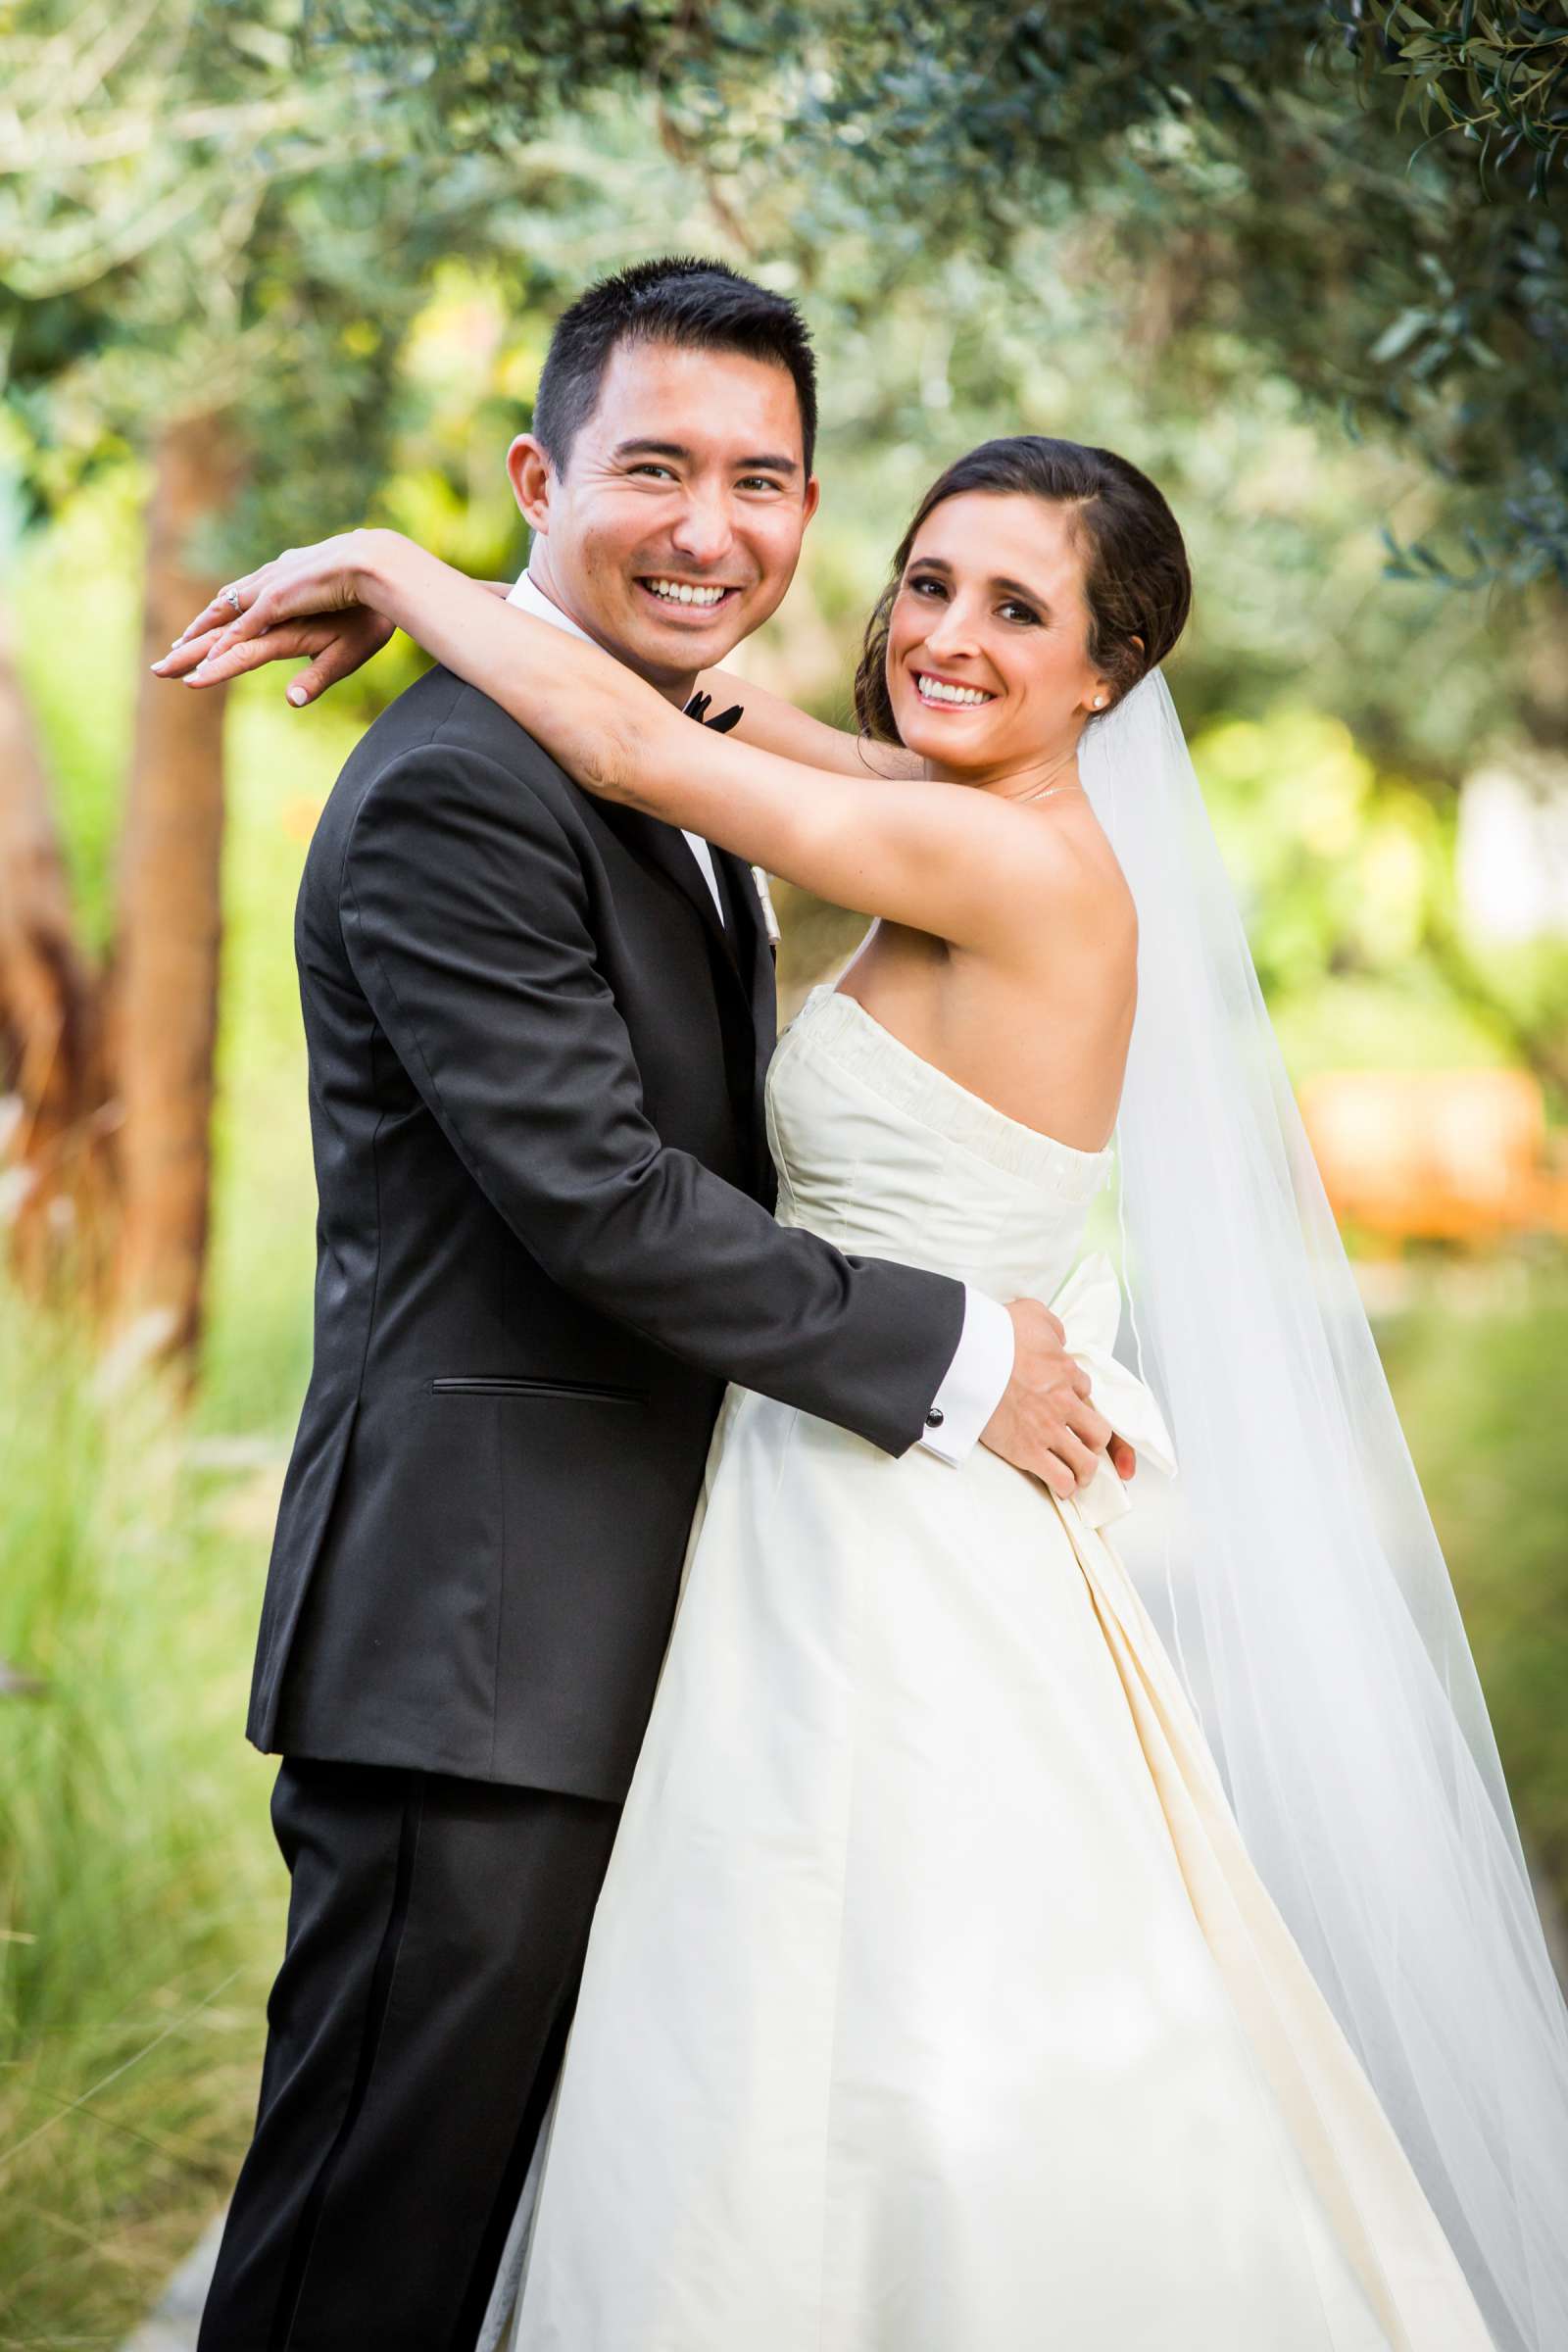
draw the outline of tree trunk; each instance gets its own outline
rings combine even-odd
[[[9,1100],[4,1156],[17,1184],[12,1232],[14,1261],[30,1289],[44,1292],[66,1284],[102,1305],[111,1252],[115,1180],[112,1135],[118,1118],[106,1062],[100,984],[77,946],[65,860],[54,817],[49,779],[16,663],[7,616],[0,608],[0,1088]]]
[[[190,1370],[200,1334],[208,1231],[220,920],[223,691],[192,691],[149,677],[146,668],[221,582],[190,564],[191,533],[230,498],[236,478],[221,418],[207,416],[176,421],[160,438],[149,520],[141,683],[122,848],[119,922],[113,991],[113,1047],[123,1115],[120,1143],[122,1207],[117,1289],[117,1316],[145,1355],[177,1358]]]

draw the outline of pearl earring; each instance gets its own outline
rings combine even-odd
[[[1098,710],[1103,707],[1103,697],[1097,696],[1094,701],[1093,708]]]

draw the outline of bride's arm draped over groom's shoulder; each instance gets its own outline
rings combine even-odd
[[[750,743],[691,726],[680,710],[595,645],[562,636],[393,532],[367,531],[291,553],[241,584],[247,604],[190,677],[201,685],[235,675],[249,641],[303,612],[370,605],[477,685],[542,744],[586,790],[696,833],[847,909],[882,917],[964,947],[1009,957],[1040,937],[1042,906],[1051,906],[1055,938],[1078,911],[1097,920],[1096,880],[1058,834],[1010,802],[905,776],[893,791],[863,769],[809,767]]]
[[[742,713],[734,729],[737,739],[800,763],[858,776],[910,777],[921,775],[924,763],[902,746],[881,742],[849,726],[834,726],[738,671],[719,668],[701,672],[697,686],[720,710],[739,706]],[[353,604],[335,612],[288,618],[234,644],[232,665],[224,673],[229,679],[280,661],[306,660],[310,665],[290,679],[288,698],[297,708],[307,706],[361,667],[389,641],[395,626],[383,613]],[[159,667],[172,677],[190,673],[207,655],[234,617],[234,609],[220,596],[192,620]],[[511,591],[505,580],[473,583],[504,602]]]

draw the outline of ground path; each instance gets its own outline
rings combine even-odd
[[[126,2341],[122,2352],[194,2352],[201,2313],[217,2258],[222,2223],[220,2215],[171,2281],[156,2309]]]

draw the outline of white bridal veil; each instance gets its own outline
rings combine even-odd
[[[1140,922],[1140,1002],[1118,1129],[1128,1293],[1141,1363],[1174,1432],[1186,1562],[1171,1586],[1178,1648],[1250,1851],[1373,2083],[1469,2278],[1500,2352],[1561,2352],[1568,2343],[1568,2020],[1544,1944],[1488,1716],[1456,1603],[1355,1286],[1298,1113],[1172,699],[1157,669],[1084,737],[1079,772],[1134,892]]]

